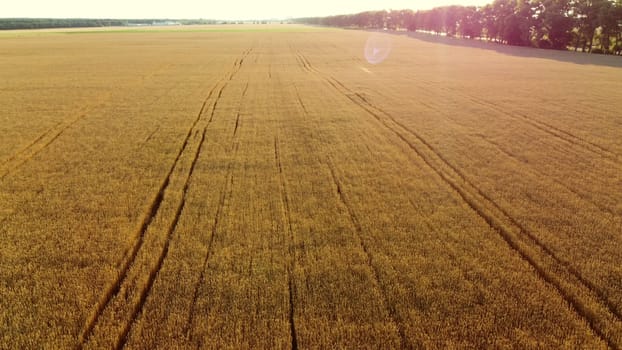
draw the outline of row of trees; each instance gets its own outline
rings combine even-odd
[[[444,35],[483,39],[511,45],[558,49],[572,48],[586,52],[614,54],[622,54],[622,0],[497,0],[483,7],[463,6],[449,6],[414,12],[410,10],[390,11],[372,11],[349,15],[299,19],[298,22],[309,24],[376,29],[422,31],[426,31]]]
[[[170,20],[156,19],[75,19],[71,18],[67,19],[37,18],[0,18],[0,30],[25,29],[63,28],[98,27],[123,26],[149,25],[160,24]],[[196,20],[175,20],[174,22],[185,25],[198,24],[216,24],[220,21],[198,19]]]

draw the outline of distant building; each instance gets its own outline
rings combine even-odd
[[[174,21],[155,21],[151,24],[154,26],[174,26],[181,25],[181,23]]]

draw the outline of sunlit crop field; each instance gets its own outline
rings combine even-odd
[[[0,348],[154,349],[193,348],[277,349],[346,348],[622,348],[622,74],[620,59],[481,44],[463,46],[449,40],[285,25],[59,32],[45,31],[0,33]],[[369,39],[390,44],[389,57],[377,64],[369,64],[363,52]]]

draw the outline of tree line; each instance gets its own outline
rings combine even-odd
[[[65,19],[43,18],[0,18],[0,30],[27,29],[69,28],[125,26],[146,26],[161,23],[169,20],[157,19],[81,19],[69,18]],[[201,24],[219,24],[221,21],[198,19],[194,20],[174,20],[174,22],[184,25]]]
[[[484,7],[466,6],[445,6],[423,11],[402,10],[380,11],[369,11],[356,14],[325,17],[302,18],[295,21],[299,23],[351,28],[422,31],[453,37],[486,40],[510,45],[525,46],[559,50],[572,49],[585,52],[622,55],[622,0],[496,0]]]

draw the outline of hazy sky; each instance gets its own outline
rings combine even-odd
[[[390,9],[428,9],[436,6],[456,4],[473,5],[483,5],[493,0],[442,0],[438,1],[422,0],[306,0],[302,1],[292,0],[265,0],[261,1],[243,0],[167,0],[34,0],[7,0],[0,11],[0,17],[17,17],[92,18],[193,18],[216,19],[250,19],[319,16],[353,13],[369,10]]]

